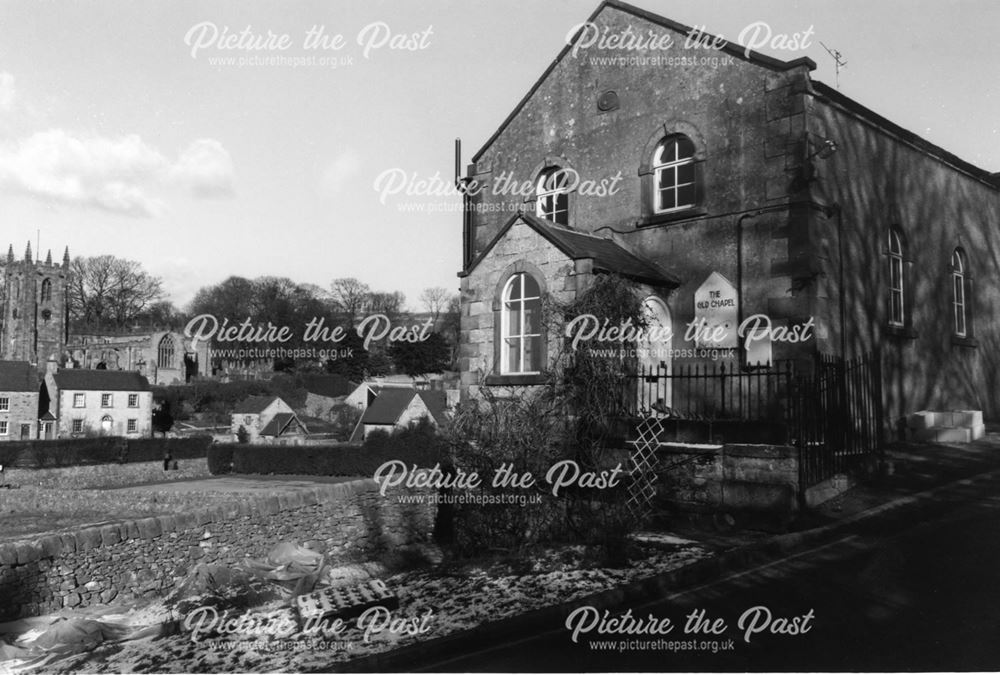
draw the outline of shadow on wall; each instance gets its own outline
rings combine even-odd
[[[996,191],[898,142],[894,142],[857,123],[828,112],[824,134],[836,139],[841,151],[819,167],[823,173],[816,190],[830,203],[839,203],[843,210],[844,288],[846,306],[847,356],[852,357],[871,352],[882,356],[885,410],[887,426],[911,412],[923,409],[981,409],[988,418],[1000,419],[1000,406],[995,395],[1000,384],[1000,196]],[[904,236],[906,329],[902,335],[893,335],[888,326],[889,307],[888,228],[896,225]],[[976,347],[954,343],[953,285],[951,259],[957,246],[967,254],[971,286],[967,299]],[[827,272],[832,287],[839,275],[834,249]],[[830,246],[836,246],[836,215],[828,220]]]

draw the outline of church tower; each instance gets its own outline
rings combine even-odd
[[[10,245],[5,261],[1,259],[0,294],[2,309],[0,316],[0,358],[5,360],[28,361],[42,369],[50,357],[60,358],[68,339],[68,296],[70,273],[69,251],[67,247],[61,264],[53,264],[50,250],[44,262],[34,259],[29,241],[22,260],[15,259],[13,249]]]

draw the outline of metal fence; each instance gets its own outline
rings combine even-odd
[[[869,355],[848,361],[832,357],[817,357],[814,362],[779,361],[766,368],[741,369],[736,362],[679,365],[670,368],[666,365],[640,367],[628,375],[626,401],[633,402],[630,413],[633,418],[656,416],[679,419],[715,421],[769,422],[783,427],[789,442],[800,450],[800,485],[804,489],[840,473],[848,472],[879,451],[882,443],[883,420],[880,360]]]

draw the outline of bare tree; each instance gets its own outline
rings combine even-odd
[[[353,277],[334,279],[331,284],[331,291],[332,297],[338,311],[343,312],[351,322],[364,310],[368,302],[371,290],[368,285]]]
[[[374,314],[384,314],[391,319],[395,319],[404,311],[405,295],[398,291],[393,292],[372,292],[368,294],[367,310]]]
[[[448,305],[450,298],[452,294],[446,289],[441,287],[432,287],[424,290],[420,296],[420,300],[428,311],[432,314],[433,321],[436,323],[440,315]]]
[[[78,257],[71,263],[72,275],[69,290],[71,313],[74,319],[83,324],[101,326],[110,323],[117,329],[123,329],[135,320],[163,295],[161,280],[148,274],[138,262],[118,258],[110,254],[93,257]]]

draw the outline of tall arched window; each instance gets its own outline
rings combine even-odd
[[[953,253],[951,263],[952,275],[954,331],[956,336],[966,337],[968,332],[968,311],[966,291],[968,268],[964,253],[961,249],[956,248]]]
[[[888,232],[889,295],[889,306],[890,312],[889,319],[890,325],[904,326],[905,313],[904,258],[903,244],[899,232],[894,228],[890,228]]]
[[[569,195],[568,191],[569,177],[568,172],[560,167],[555,166],[544,169],[540,174],[536,188],[537,199],[536,206],[536,215],[545,219],[561,225],[569,225]]]
[[[175,346],[173,338],[170,334],[166,334],[161,339],[158,346],[157,365],[158,369],[169,369],[174,367],[175,351]]]
[[[527,374],[540,372],[542,368],[541,298],[539,285],[533,277],[525,273],[517,273],[510,277],[503,289],[501,315],[501,343],[500,364],[502,374]]]
[[[47,278],[42,281],[41,287],[41,301],[46,302],[51,301],[52,297],[52,283],[50,279]]]
[[[694,206],[697,198],[695,163],[695,146],[687,136],[675,135],[663,139],[657,147],[653,159],[654,185],[654,212],[658,214],[676,211]]]

